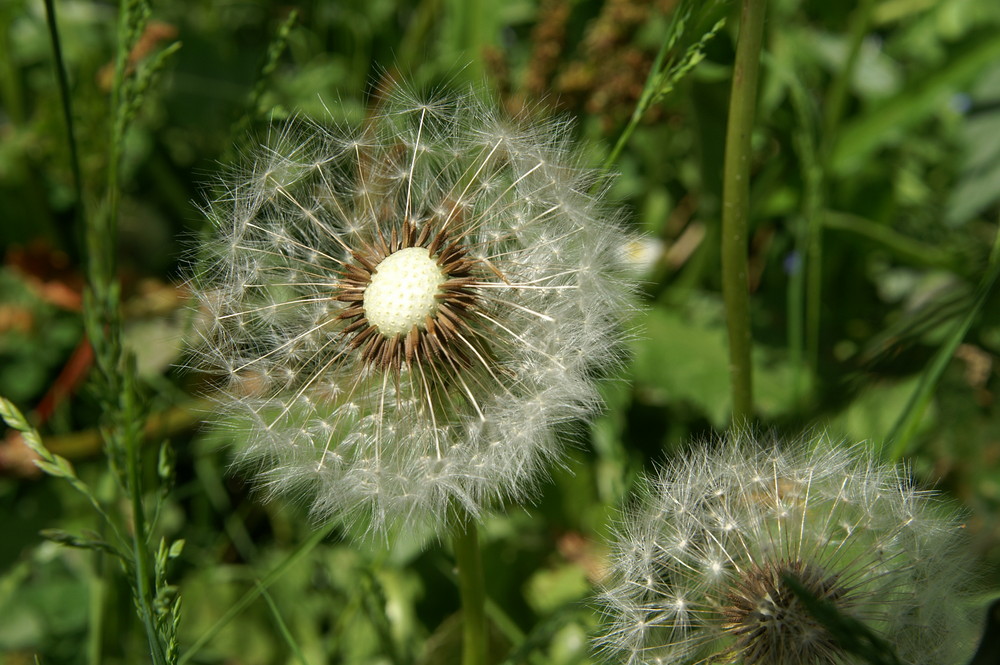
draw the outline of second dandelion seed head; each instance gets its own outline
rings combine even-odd
[[[714,447],[697,448],[678,459],[647,483],[641,499],[624,514],[610,561],[610,572],[602,598],[609,618],[599,645],[629,665],[660,665],[722,661],[758,665],[831,665],[864,661],[843,645],[810,608],[808,598],[857,623],[894,647],[904,663],[958,663],[971,645],[969,614],[961,599],[968,564],[960,548],[960,526],[953,513],[937,503],[928,492],[915,488],[902,468],[881,463],[863,446],[839,447],[823,437],[786,446],[760,444],[744,435],[736,435]]]
[[[734,581],[719,612],[724,620],[722,628],[734,637],[732,650],[740,655],[744,665],[799,665],[803,663],[830,665],[842,661],[842,656],[834,639],[806,608],[788,580],[794,580],[813,598],[834,603],[842,612],[850,606],[850,589],[839,583],[838,575],[801,559],[750,564]]]

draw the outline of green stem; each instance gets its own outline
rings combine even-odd
[[[122,151],[128,122],[130,98],[126,93],[127,56],[141,30],[142,17],[139,6],[134,3],[122,3],[118,20],[118,36],[114,83],[112,88],[110,137],[106,198],[99,212],[85,218],[88,293],[86,322],[88,335],[94,348],[95,362],[101,377],[106,422],[106,443],[112,458],[124,452],[123,480],[132,515],[132,570],[135,598],[138,614],[144,626],[153,665],[167,665],[170,651],[161,636],[155,604],[156,590],[152,556],[149,549],[149,527],[145,512],[142,487],[142,429],[145,418],[138,398],[134,362],[130,362],[123,346],[116,250]]]
[[[796,115],[797,127],[794,138],[803,179],[802,211],[795,225],[795,253],[802,264],[789,275],[788,298],[788,331],[789,359],[793,372],[793,395],[797,406],[803,406],[807,396],[812,394],[811,380],[816,374],[817,347],[813,344],[814,320],[811,315],[819,312],[813,306],[819,299],[819,292],[811,289],[820,285],[812,279],[817,276],[816,267],[821,250],[820,237],[820,220],[822,193],[822,171],[817,153],[816,140],[816,123],[807,92],[799,79],[789,77],[790,98]]]
[[[467,516],[464,521],[456,527],[453,537],[453,546],[458,572],[458,577],[463,616],[462,665],[485,665],[487,661],[487,626],[485,612],[485,591],[481,556],[476,525]]]
[[[189,662],[227,626],[259,597],[262,590],[266,590],[289,570],[293,568],[307,555],[328,537],[335,528],[335,524],[330,524],[312,533],[309,538],[302,542],[282,561],[256,582],[254,587],[247,590],[240,599],[230,605],[227,611],[206,631],[193,644],[178,660],[178,665],[184,665]]]
[[[655,99],[656,81],[662,73],[663,63],[669,47],[674,43],[671,37],[674,33],[674,27],[672,23],[667,33],[667,37],[661,44],[654,61],[650,69],[640,97],[626,126],[623,130],[601,169],[608,172],[616,162],[632,134]],[[677,20],[676,12],[673,21]]]
[[[833,146],[846,101],[848,88],[854,72],[863,42],[868,30],[874,5],[874,0],[861,0],[850,19],[848,50],[844,64],[837,73],[830,86],[825,105],[822,131],[823,155],[828,157]]]
[[[115,279],[117,262],[116,251],[116,243],[118,230],[118,212],[120,197],[119,181],[120,175],[122,145],[125,139],[126,129],[126,117],[125,106],[128,102],[124,93],[127,61],[127,54],[131,47],[129,40],[130,9],[127,2],[121,7],[118,21],[118,44],[111,95],[111,119],[106,198],[104,208],[95,225],[95,229],[100,252],[92,254],[91,261],[100,261],[95,268],[95,274],[101,278],[104,284],[110,285]],[[113,305],[116,309],[118,305],[116,301]]]
[[[53,51],[54,61],[56,72],[70,155],[70,164],[76,201],[75,214],[78,222],[85,217],[83,209],[84,201],[82,179],[76,139],[70,98],[68,78],[62,53],[55,8],[53,0],[45,0],[46,15]],[[77,255],[78,244],[74,235],[73,227],[60,228],[60,232],[65,236],[63,240],[67,250],[73,258]],[[80,228],[78,223],[75,228]]]
[[[754,117],[766,0],[743,0],[729,109],[723,179],[722,234],[721,248],[723,290],[729,335],[731,387],[733,404],[733,424],[746,424],[752,418],[753,402],[748,278],[748,229],[750,186],[751,139]]]
[[[1000,276],[1000,223],[998,225],[989,259],[987,271],[977,289],[974,302],[964,317],[955,326],[949,336],[935,354],[930,364],[923,372],[915,389],[886,439],[891,443],[885,455],[892,461],[897,461],[905,454],[938,383],[952,357],[980,313]]]
[[[103,229],[88,228],[92,252],[88,264],[88,278],[90,290],[96,297],[99,316],[90,320],[88,332],[97,349],[104,351],[97,360],[108,380],[108,385],[115,388],[123,411],[115,414],[124,420],[137,411],[126,407],[133,406],[136,398],[128,377],[123,381],[116,380],[121,351],[117,291],[114,287],[114,241],[118,211],[113,207],[107,221],[111,232],[102,234]],[[127,484],[132,508],[134,529],[133,539],[135,577],[140,614],[145,627],[154,665],[167,663],[157,632],[153,608],[152,574],[147,539],[147,529],[141,491],[138,427],[132,422],[116,429],[126,449]],[[76,216],[81,225],[92,221],[85,215],[80,164],[75,136],[68,80],[63,60],[54,0],[45,0],[47,21],[52,43],[63,113],[67,131],[76,200]],[[112,148],[113,157],[109,170],[109,198],[117,197],[118,149]],[[112,129],[112,146],[117,145],[121,138]],[[75,243],[69,241],[68,246],[75,249]],[[119,52],[119,68],[123,61]],[[96,343],[103,336],[105,341]]]
[[[966,262],[964,257],[953,250],[920,241],[859,215],[826,209],[822,211],[822,227],[827,230],[844,232],[858,236],[879,245],[883,249],[909,265],[931,268],[939,268],[968,277],[971,267]]]
[[[88,586],[88,612],[89,620],[87,628],[86,655],[86,662],[90,665],[99,665],[103,662],[103,654],[102,633],[104,626],[105,581],[102,574],[106,558],[102,552],[91,552],[92,572]]]
[[[144,624],[154,665],[167,662],[156,626],[156,622],[153,612],[154,603],[153,572],[150,567],[151,557],[148,547],[148,529],[142,497],[140,439],[133,427],[127,432],[123,432],[126,460],[127,487],[133,516],[133,532],[132,537],[134,558],[136,590],[140,614]],[[122,396],[125,401],[133,402],[135,394],[134,387],[126,379]],[[134,409],[126,408],[126,412],[134,412]]]

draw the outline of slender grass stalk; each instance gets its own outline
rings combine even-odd
[[[157,625],[154,606],[154,574],[151,565],[153,560],[148,544],[149,532],[143,499],[141,472],[141,431],[135,432],[139,428],[125,426],[124,430],[130,432],[124,439],[126,458],[127,490],[131,506],[134,533],[132,534],[135,581],[139,613],[145,627],[154,664],[168,661]],[[127,376],[122,394],[123,401],[131,404],[131,408],[122,409],[127,413],[136,413],[140,408],[134,404],[136,400],[135,388]]]
[[[822,190],[823,174],[817,146],[817,119],[806,90],[797,78],[789,76],[790,97],[798,121],[794,139],[803,178],[802,210],[795,224],[795,258],[798,263],[790,270],[787,295],[789,361],[794,371],[792,387],[795,404],[802,405],[813,390],[812,381],[815,377],[818,361],[818,312],[819,292],[812,289],[820,284],[815,278],[822,275],[819,271],[821,251]]]
[[[894,461],[898,460],[904,455],[937,384],[952,357],[980,312],[1000,276],[1000,225],[998,225],[986,272],[976,291],[973,303],[964,317],[956,325],[944,343],[939,347],[930,364],[921,375],[918,384],[886,439],[891,442],[886,454],[887,459]]]
[[[950,249],[915,239],[886,226],[861,216],[827,209],[822,219],[823,229],[851,234],[876,244],[881,248],[909,264],[922,267],[943,269],[961,275],[968,275],[970,267],[961,256]]]
[[[269,44],[264,56],[253,87],[247,97],[244,111],[233,125],[231,131],[232,139],[222,161],[226,163],[233,161],[241,144],[250,139],[250,126],[260,115],[261,100],[267,91],[270,78],[277,68],[281,58],[288,47],[293,29],[298,22],[300,15],[298,9],[292,9],[278,26]]]
[[[747,253],[750,188],[751,136],[753,127],[766,1],[762,0],[743,0],[740,15],[739,33],[729,108],[723,178],[722,235],[722,276],[730,349],[730,370],[734,425],[744,424],[752,418],[753,402],[749,300],[747,281],[748,273]]]
[[[824,156],[828,157],[835,141],[838,126],[843,115],[849,84],[853,75],[864,39],[871,21],[872,13],[875,4],[874,0],[861,0],[851,16],[849,24],[848,50],[844,64],[837,73],[832,82],[826,96],[822,130],[823,150]]]
[[[805,169],[805,190],[803,211],[805,228],[798,251],[803,263],[800,280],[804,280],[804,291],[798,296],[804,307],[794,315],[802,318],[805,346],[805,366],[812,378],[818,370],[822,288],[823,256],[823,231],[828,215],[826,208],[827,173],[829,169],[829,159],[836,141],[837,132],[844,112],[849,84],[853,76],[863,41],[869,27],[874,0],[861,0],[850,20],[847,55],[844,64],[834,78],[827,93],[818,145],[806,138],[802,143],[802,159]],[[801,371],[797,378],[797,396],[802,396]],[[797,105],[803,109],[798,113],[802,118],[804,114],[805,101],[800,99]],[[813,393],[811,385],[805,394]]]
[[[256,581],[258,591],[265,601],[283,638],[298,662],[302,665],[309,665],[309,663],[282,616],[276,604],[271,597],[267,590],[262,587],[259,581]]]
[[[790,76],[791,98],[798,122],[796,144],[804,180],[802,215],[796,235],[795,252],[803,265],[790,276],[788,293],[789,331],[789,352],[792,366],[796,369],[793,390],[797,401],[812,393],[812,387],[805,385],[804,378],[815,378],[818,365],[821,315],[823,231],[828,228],[844,228],[900,249],[903,253],[916,255],[920,248],[903,246],[917,243],[870,224],[853,223],[844,215],[830,212],[826,205],[828,164],[843,114],[848,90],[869,25],[874,4],[873,0],[862,0],[852,15],[850,21],[847,51],[844,63],[832,81],[826,94],[822,117],[815,120],[810,99],[800,80]]]
[[[197,655],[201,649],[214,639],[225,627],[254,601],[262,592],[268,588],[326,538],[335,528],[335,524],[331,524],[316,531],[307,539],[303,541],[280,563],[272,569],[251,588],[247,590],[239,600],[230,606],[226,613],[198,638],[193,645],[178,658],[177,665],[184,665]]]
[[[485,665],[487,661],[487,625],[485,611],[485,602],[486,598],[477,528],[471,519],[467,518],[456,527],[453,537],[453,545],[458,571],[458,577],[463,615],[462,665]]]
[[[92,567],[92,574],[88,581],[88,619],[86,649],[86,662],[90,665],[101,665],[103,661],[103,645],[102,634],[104,626],[103,616],[106,593],[105,587],[106,581],[99,572],[103,569],[106,557],[101,552],[91,552]]]
[[[168,662],[157,628],[153,604],[154,585],[141,480],[141,426],[135,421],[143,419],[135,390],[134,363],[127,362],[122,342],[122,325],[120,307],[120,291],[116,276],[117,270],[116,244],[120,195],[120,166],[127,125],[129,98],[124,92],[127,58],[138,22],[127,3],[119,16],[117,56],[111,104],[110,153],[104,206],[98,214],[87,219],[86,235],[89,249],[87,271],[89,296],[88,301],[87,331],[95,350],[95,361],[102,378],[103,400],[116,407],[108,410],[108,435],[112,451],[124,452],[124,483],[132,513],[133,582],[137,610],[144,627],[154,665]]]
[[[680,12],[675,13],[666,37],[661,44],[648,75],[639,99],[626,125],[607,158],[603,166],[604,170],[608,170],[615,164],[628,141],[641,120],[656,98],[657,80],[660,74],[667,51],[676,41],[675,25]]]
[[[70,154],[70,164],[73,182],[75,201],[74,215],[77,220],[76,229],[80,227],[80,220],[85,219],[83,187],[69,88],[68,78],[62,53],[61,42],[58,29],[56,10],[53,0],[45,0],[46,16],[52,46],[61,104],[67,132],[67,141]],[[78,253],[77,238],[72,229],[60,229],[65,233],[64,244],[69,254],[74,258]]]
[[[180,44],[175,44],[162,51],[141,75],[129,61],[129,56],[145,28],[151,10],[144,0],[126,0],[121,5],[117,33],[117,49],[110,107],[109,154],[103,203],[97,211],[83,217],[83,233],[87,251],[84,320],[87,335],[94,349],[97,392],[102,411],[102,426],[110,463],[127,497],[132,525],[128,532],[131,552],[125,568],[130,575],[135,605],[145,630],[153,665],[170,665],[176,661],[177,603],[164,600],[160,593],[162,577],[167,555],[164,550],[162,560],[155,558],[150,546],[151,527],[144,503],[141,448],[146,414],[141,402],[134,360],[124,349],[120,303],[120,286],[117,279],[117,242],[121,163],[128,126],[138,110],[153,74]]]
[[[76,136],[68,77],[63,56],[57,18],[56,8],[53,0],[45,0],[46,20],[48,26],[62,111],[66,128],[67,140],[75,201],[74,214],[75,223],[72,229],[64,230],[64,246],[71,257],[76,257],[79,251],[78,234],[86,219],[85,203],[78,147]],[[104,595],[104,581],[97,571],[102,568],[105,557],[103,553],[96,551],[91,553],[92,575],[90,582],[89,616],[86,647],[87,661],[93,665],[102,662],[102,639]]]
[[[648,110],[676,87],[680,80],[694,69],[704,58],[704,51],[708,42],[725,26],[725,20],[721,19],[680,55],[673,55],[668,58],[668,54],[679,42],[695,9],[695,2],[684,2],[673,10],[671,21],[649,72],[642,91],[630,118],[604,163],[603,170],[608,171],[617,161],[636,128]]]
[[[69,146],[77,204],[76,217],[85,237],[88,250],[86,269],[87,281],[86,309],[84,319],[88,336],[94,346],[100,396],[106,419],[108,444],[113,467],[124,450],[124,473],[120,476],[129,496],[133,525],[131,537],[133,551],[131,565],[137,609],[147,635],[153,665],[168,664],[170,647],[161,638],[154,604],[155,584],[142,496],[140,456],[142,417],[134,376],[134,363],[128,361],[122,345],[118,285],[115,279],[119,166],[130,104],[135,101],[122,94],[127,58],[143,20],[136,4],[126,3],[119,21],[115,84],[111,108],[113,120],[110,130],[111,158],[108,169],[106,204],[97,215],[85,215],[83,188],[68,84],[53,0],[46,0],[45,4]]]

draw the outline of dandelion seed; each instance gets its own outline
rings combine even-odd
[[[622,518],[612,550],[609,573],[601,598],[608,619],[597,644],[608,654],[631,665],[720,662],[737,662],[747,665],[829,665],[866,662],[845,649],[811,614],[787,581],[792,578],[813,597],[831,604],[839,613],[861,622],[892,645],[904,663],[963,663],[972,646],[969,616],[961,597],[967,571],[966,560],[958,548],[960,527],[953,513],[943,509],[930,493],[913,488],[903,469],[878,463],[862,445],[842,449],[820,438],[805,449],[777,449],[736,436],[719,447],[699,449],[671,464],[645,483],[643,495]]]
[[[396,527],[444,526],[456,507],[474,516],[507,499],[525,499],[562,448],[555,427],[589,415],[599,406],[594,377],[618,361],[622,324],[632,288],[617,256],[629,239],[591,190],[596,174],[574,166],[565,126],[557,122],[532,123],[506,118],[476,95],[419,100],[397,86],[386,92],[374,115],[359,130],[329,129],[307,121],[294,122],[271,137],[245,170],[223,183],[228,190],[206,209],[218,232],[190,283],[205,318],[195,350],[197,366],[217,374],[226,421],[241,429],[247,443],[239,458],[259,471],[259,482],[268,492],[307,496],[318,519],[339,519],[382,534]]]

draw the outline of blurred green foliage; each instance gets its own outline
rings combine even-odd
[[[181,661],[195,663],[451,663],[456,652],[458,595],[449,553],[439,542],[405,542],[388,551],[321,537],[296,506],[261,504],[227,468],[226,433],[200,427],[199,377],[177,371],[186,323],[180,254],[205,228],[198,206],[217,175],[274,122],[297,113],[331,122],[359,123],[378,80],[398,76],[422,85],[487,81],[511,110],[535,104],[572,117],[594,167],[605,161],[635,107],[678,3],[667,0],[465,2],[461,0],[221,3],[175,0],[157,5],[130,61],[136,65],[180,41],[145,96],[123,146],[119,248],[126,346],[138,351],[151,446],[169,438],[176,453],[176,485],[161,505],[156,535],[187,542],[166,573],[182,597]],[[775,0],[769,3],[753,172],[750,274],[757,412],[763,427],[792,434],[814,427],[880,446],[893,431],[932,360],[976,302],[1000,214],[1000,4],[973,0],[883,0],[857,3]],[[587,600],[602,569],[601,538],[635,474],[727,424],[730,404],[718,251],[723,141],[736,24],[734,3],[700,2],[669,54],[678,57],[726,17],[726,26],[704,45],[704,59],[646,112],[618,158],[612,198],[626,206],[648,244],[633,251],[647,301],[636,316],[631,365],[607,389],[608,411],[583,434],[539,502],[491,518],[482,528],[491,627],[499,661],[570,665],[592,661],[587,635],[597,619]],[[43,4],[40,0],[5,0],[0,11],[0,392],[32,416],[50,449],[69,458],[100,499],[115,497],[113,476],[100,448],[98,401],[89,387],[81,311],[83,263],[69,151]],[[43,528],[107,536],[79,496],[58,480],[39,477],[13,429],[0,448],[0,659],[14,663],[133,663],[149,656],[121,571],[106,555],[55,545],[38,534]],[[984,568],[983,589],[996,589],[1000,554],[1000,296],[990,291],[942,371],[906,445],[915,474],[967,505],[970,542]],[[98,206],[107,178],[117,5],[93,0],[56,2],[78,141],[86,208]],[[143,473],[152,496],[158,483],[152,452]]]

